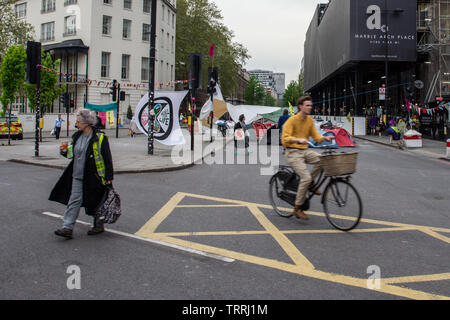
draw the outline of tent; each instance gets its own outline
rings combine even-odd
[[[353,141],[350,134],[344,129],[342,128],[337,128],[332,130],[326,129],[323,130],[326,132],[330,132],[334,134],[336,138],[337,145],[340,147],[355,147],[356,145]]]
[[[263,115],[263,118],[271,121],[275,123],[278,123],[279,118],[283,115],[283,113],[286,108],[280,108],[280,109],[274,112],[267,114]],[[298,112],[298,108],[296,107],[294,107],[294,112],[296,113]]]

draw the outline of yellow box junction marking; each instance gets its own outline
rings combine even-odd
[[[340,234],[345,235],[346,233],[336,230],[293,230],[281,231],[264,215],[261,209],[272,209],[271,205],[266,205],[242,201],[184,193],[176,193],[136,234],[137,236],[157,240],[222,256],[245,262],[276,269],[312,278],[345,285],[357,287],[369,290],[367,284],[368,279],[330,273],[317,270],[312,264],[287,237],[288,234]],[[220,208],[246,207],[266,231],[256,231],[252,230],[244,231],[195,232],[159,233],[155,232],[162,222],[166,220],[173,211],[177,208]],[[211,246],[184,240],[174,237],[205,236],[234,236],[236,235],[270,235],[287,254],[294,263],[287,263]],[[424,300],[450,300],[449,297],[397,286],[393,284],[413,283],[450,280],[450,273],[388,278],[381,279],[381,288],[372,291],[413,299]],[[385,227],[352,230],[352,233],[364,233],[410,231],[419,231],[445,243],[450,244],[450,238],[439,233],[450,233],[450,229],[415,225],[368,219],[361,219],[361,222]],[[219,202],[217,205],[179,205],[186,197]],[[309,215],[325,217],[324,213],[314,212],[308,212]],[[284,208],[285,212],[293,209]],[[337,216],[342,219],[348,218]]]

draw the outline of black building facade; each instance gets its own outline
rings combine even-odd
[[[397,115],[406,110],[405,105],[406,98],[414,99],[414,82],[417,76],[415,67],[417,60],[417,36],[416,23],[417,1],[410,0],[333,0],[326,4],[318,5],[316,12],[308,30],[305,43],[305,90],[311,94],[316,102],[315,111],[319,114],[340,116],[350,114],[357,116],[364,116],[382,107],[386,114]],[[385,88],[385,101],[380,94],[380,88]]]

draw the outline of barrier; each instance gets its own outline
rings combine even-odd
[[[447,141],[446,145],[447,147],[447,158],[450,159],[450,139],[448,140]]]

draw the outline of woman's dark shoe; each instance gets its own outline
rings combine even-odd
[[[92,229],[88,231],[87,235],[91,236],[98,235],[102,233],[104,233],[104,231],[105,231],[103,227],[99,228],[101,227],[96,227],[92,228]]]
[[[59,229],[54,232],[55,234],[55,235],[66,238],[67,239],[72,239],[73,237],[73,231],[69,229],[63,228],[64,229]]]

